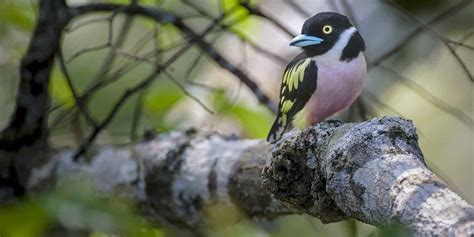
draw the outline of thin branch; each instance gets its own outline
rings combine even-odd
[[[122,26],[119,33],[118,34],[116,42],[112,44],[110,50],[106,56],[96,76],[94,81],[101,80],[103,79],[107,72],[109,67],[114,64],[115,60],[116,60],[115,53],[116,50],[122,47],[128,35],[128,33],[133,23],[133,16],[129,15],[126,15],[125,21]],[[131,4],[136,4],[135,0],[131,2]],[[114,27],[111,25],[109,25],[109,27]],[[110,29],[111,31],[114,29]]]
[[[119,99],[116,103],[103,121],[91,132],[87,138],[81,145],[78,149],[73,158],[76,161],[84,154],[87,149],[93,142],[100,132],[110,123],[124,103],[128,100],[131,96],[147,87],[159,74],[160,70],[157,70],[152,73],[143,81],[137,85],[132,88],[126,90]]]
[[[203,83],[198,82],[196,81],[188,80],[186,81],[185,82],[185,83],[190,85],[193,86],[205,89],[209,91],[216,92],[221,91],[221,89],[217,87],[212,87],[214,86],[207,85]]]
[[[374,102],[384,108],[388,110],[393,114],[395,115],[402,116],[402,117],[404,116],[395,109],[389,105],[378,98],[375,94],[370,91],[366,89],[365,89],[362,95],[363,96],[367,97],[370,100],[368,101]]]
[[[247,9],[248,10],[250,14],[258,16],[263,18],[274,24],[274,25],[285,33],[291,38],[295,37],[296,35],[295,33],[291,32],[288,28],[283,25],[278,21],[274,18],[268,15],[261,11],[261,9],[257,7],[253,7],[247,2],[240,2],[240,5]]]
[[[163,70],[163,72],[169,79],[172,82],[187,96],[196,102],[204,109],[213,116],[215,113],[214,111],[207,106],[198,98],[190,93],[177,79],[173,77],[174,76],[167,71],[168,70]]]
[[[445,38],[445,39],[448,43],[453,44],[457,46],[463,47],[471,50],[474,50],[474,46],[468,45],[461,42],[459,42],[449,39]]]
[[[70,63],[77,58],[84,54],[86,54],[92,52],[99,51],[107,48],[111,46],[110,42],[107,42],[101,45],[95,46],[88,48],[86,48],[75,53],[68,59],[67,59],[66,63],[68,64]]]
[[[410,19],[425,29],[426,29],[436,37],[443,42],[443,43],[448,49],[458,63],[462,68],[468,78],[472,81],[474,81],[474,77],[469,70],[466,64],[457,53],[454,48],[450,45],[450,41],[430,27],[429,25],[422,22],[415,17],[404,9],[393,3],[385,0],[384,3],[385,3],[390,6],[391,6],[401,12]]]
[[[202,106],[205,110],[211,114],[214,114],[214,111],[208,107],[196,97],[189,92],[176,78],[165,69],[163,69],[163,73],[178,87],[183,91],[183,93]],[[145,58],[142,58],[138,56],[124,52],[125,51],[118,51],[116,52],[126,57],[130,57],[131,58],[139,61],[143,61],[149,63],[156,66],[156,62],[150,60]]]
[[[448,41],[447,42],[444,38],[440,38],[443,43],[448,49],[461,67],[465,73],[469,80],[474,82],[474,77],[472,73],[470,71],[467,65],[462,59],[452,46],[450,45]]]
[[[258,53],[259,53],[271,59],[280,63],[285,64],[289,62],[285,59],[269,50],[264,49],[255,42],[247,38],[246,39],[247,43]],[[244,34],[240,31],[236,29],[232,28],[233,25],[239,22],[244,18],[248,16],[244,15],[230,23],[223,23],[217,24],[221,29],[222,30],[226,30],[231,33],[238,36],[238,37],[242,37]],[[204,16],[211,20],[215,18],[208,13],[200,6],[194,2],[189,0],[183,0],[183,4],[184,3],[191,7]]]
[[[379,56],[368,64],[368,68],[376,67],[382,62],[399,52],[401,48],[402,48],[411,40],[426,29],[424,26],[419,26],[410,33],[397,44],[389,50],[383,54]],[[426,25],[430,26],[435,24],[451,16],[457,12],[463,9],[468,5],[472,3],[472,0],[461,0],[461,1],[445,10],[436,16],[426,23]]]
[[[148,90],[143,90],[139,95],[133,110],[133,115],[130,132],[129,137],[130,135],[130,140],[133,144],[134,143],[138,140],[138,135],[137,131],[138,125],[143,114],[144,97],[145,99]]]
[[[66,62],[68,64],[78,57],[84,54],[92,52],[101,50],[109,47],[112,46],[113,36],[114,38],[113,31],[113,27],[115,18],[117,15],[120,9],[116,9],[118,10],[113,11],[111,15],[107,18],[108,24],[108,35],[106,43],[96,46],[88,48],[86,48],[77,52],[70,57]],[[79,25],[79,28],[83,26],[88,25],[86,24],[83,24]],[[88,22],[89,25],[92,22]],[[74,30],[78,29],[78,28],[74,28]],[[68,31],[71,32],[73,31]]]
[[[110,16],[106,17],[89,19],[83,21],[72,25],[64,29],[64,32],[67,33],[71,33],[83,27],[91,25],[91,24],[100,22],[105,21],[110,22]]]
[[[284,2],[292,8],[297,12],[303,16],[307,18],[311,16],[312,16],[312,14],[308,12],[303,8],[296,3],[295,0],[289,0]]]
[[[75,103],[88,122],[94,127],[97,127],[97,124],[90,114],[87,108],[83,103],[83,102],[76,91],[69,73],[67,69],[66,63],[64,61],[62,50],[63,49],[58,49],[57,55],[58,59],[59,65],[64,76],[75,101]]]
[[[191,74],[197,66],[201,60],[204,55],[205,54],[198,54],[196,58],[195,58],[191,64],[191,65],[187,70],[184,77],[186,81],[189,81],[189,78]],[[218,34],[212,39],[210,41],[211,44],[215,44],[215,43],[221,35],[222,34]]]
[[[413,90],[420,96],[437,108],[455,117],[468,126],[472,126],[473,120],[466,114],[460,110],[453,107],[442,100],[434,96],[420,85],[417,83],[405,77],[398,72],[380,63],[379,67],[395,75],[395,78],[406,86]]]
[[[463,36],[462,37],[460,41],[458,42],[463,43],[469,39],[470,37],[474,36],[474,29],[470,31]]]

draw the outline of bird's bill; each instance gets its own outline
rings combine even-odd
[[[303,34],[296,37],[290,42],[290,46],[299,47],[304,47],[319,44],[324,40],[318,37],[310,36]]]

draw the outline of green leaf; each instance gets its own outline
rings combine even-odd
[[[0,210],[0,236],[6,236],[25,237],[38,236],[47,228],[49,221],[48,215],[42,207],[38,203],[30,201],[29,201],[11,206],[2,207]]]
[[[164,24],[159,28],[158,41],[160,48],[166,48],[172,46],[173,46],[181,41],[183,37],[179,30],[173,25],[171,24]]]
[[[155,128],[161,131],[165,131],[173,128],[175,124],[170,124],[165,122],[165,116],[180,100],[184,98],[184,93],[169,83],[162,80],[159,85],[152,88],[150,90],[144,101],[144,111],[149,120],[152,121]]]
[[[26,201],[7,206],[0,207],[0,236],[28,237],[35,236],[47,236],[45,232],[50,226],[60,225],[66,230],[91,232],[91,237],[120,236],[155,237],[161,237],[165,234],[160,230],[154,227],[143,218],[137,215],[132,207],[128,203],[117,198],[109,197],[105,198],[92,186],[92,182],[86,179],[76,177],[58,184],[58,188],[54,192]]]
[[[0,25],[9,26],[18,29],[24,30],[28,32],[32,30],[34,23],[34,16],[33,9],[31,5],[25,6],[25,3],[21,1],[16,1],[12,2],[8,1],[0,1]]]
[[[65,108],[70,108],[74,106],[75,103],[74,98],[72,92],[69,87],[64,76],[60,70],[56,67],[55,67],[52,72],[49,91],[53,99],[58,104],[64,104]]]
[[[146,112],[152,114],[160,114],[165,113],[175,105],[179,100],[183,98],[183,93],[179,90],[168,87],[164,82],[160,87],[156,87],[150,90],[144,102],[144,107]]]
[[[242,127],[244,131],[246,137],[251,138],[265,138],[270,128],[273,118],[272,114],[268,110],[268,109],[261,105],[254,107],[252,105],[240,104],[234,104],[227,96],[224,92],[221,92],[216,95],[214,99],[215,108],[225,108],[226,110],[218,112],[231,117],[238,121]]]
[[[240,121],[241,125],[244,127],[247,137],[252,138],[264,138],[266,137],[271,125],[272,119],[266,108],[260,106],[256,109],[247,106],[241,105],[236,105],[229,111],[233,116]]]
[[[408,237],[413,236],[410,232],[405,226],[401,225],[391,225],[393,226],[389,226],[381,228],[378,229],[369,235],[369,237]]]

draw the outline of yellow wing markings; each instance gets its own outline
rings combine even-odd
[[[287,122],[287,116],[286,114],[282,114],[280,117],[279,122],[281,126],[285,127]]]
[[[283,83],[285,86],[284,88],[285,90],[287,85],[289,91],[290,92],[294,89],[298,89],[299,83],[303,81],[305,71],[309,64],[311,60],[312,59],[305,59],[303,62],[296,65],[287,70],[284,74],[283,79]]]
[[[287,90],[292,93],[293,90],[297,90],[301,82],[304,80],[305,72],[312,59],[308,58],[296,64],[290,68],[284,73],[283,78],[283,84],[281,90],[282,94]],[[287,125],[288,119],[288,114],[294,106],[297,99],[288,98],[282,95],[280,101],[280,110],[281,114],[279,120],[280,125],[284,127]]]
[[[289,112],[293,106],[294,105],[294,101],[289,100],[285,100],[283,103],[281,108],[282,112],[283,113],[285,114]]]

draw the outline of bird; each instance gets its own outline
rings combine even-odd
[[[291,40],[290,46],[302,48],[302,52],[292,59],[284,71],[280,91],[277,116],[268,134],[267,141],[274,144],[281,139],[284,134],[294,127],[302,129],[320,122],[335,114],[348,108],[362,92],[367,74],[367,68],[364,54],[365,50],[365,42],[360,33],[347,17],[335,12],[321,12],[307,19],[302,26],[301,34]]]

